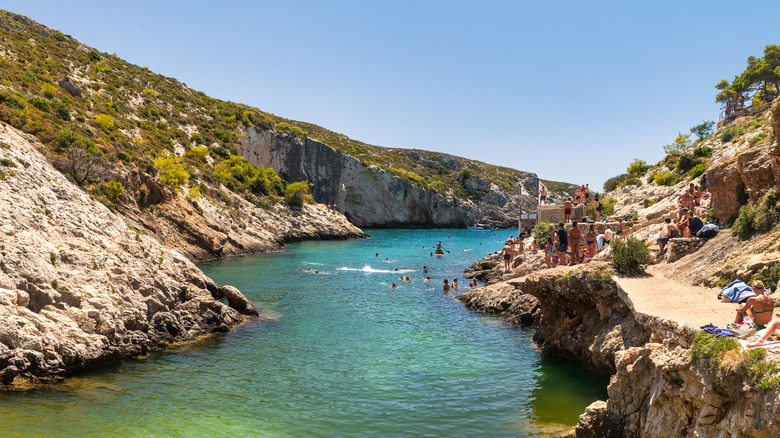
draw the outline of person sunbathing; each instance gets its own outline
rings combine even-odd
[[[756,296],[750,298],[744,303],[737,308],[737,314],[735,319],[735,323],[742,323],[745,316],[749,316],[756,324],[761,329],[765,328],[772,320],[773,300],[769,297],[765,295],[765,288],[763,282],[759,281],[754,281],[751,285]]]

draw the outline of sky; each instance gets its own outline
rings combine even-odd
[[[599,190],[606,179],[622,173],[636,157],[652,164],[663,157],[663,146],[702,121],[718,121],[720,106],[715,101],[715,83],[735,76],[745,69],[747,56],[761,56],[767,44],[780,44],[780,1],[667,1],[642,2],[401,0],[169,1],[62,1],[4,0],[1,6],[73,37],[85,44],[180,81],[214,98],[243,103],[286,118],[309,122],[373,145],[431,150],[537,173],[539,178],[585,184]]]

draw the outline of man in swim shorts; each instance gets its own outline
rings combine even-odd
[[[540,205],[544,205],[546,204],[547,192],[545,185],[544,187],[543,185],[539,193],[539,203]]]
[[[513,245],[511,241],[507,241],[501,252],[502,254],[505,267],[505,271],[509,272],[510,268],[513,255]]]
[[[565,214],[564,222],[569,222],[571,218],[572,208],[572,206],[571,197],[564,202],[564,216]]]
[[[568,234],[566,230],[563,222],[559,222],[558,225],[559,228],[557,232],[558,240],[559,244],[557,249],[557,253],[560,265],[566,265],[567,261],[566,253],[568,249]]]

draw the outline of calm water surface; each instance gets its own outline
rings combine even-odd
[[[3,436],[193,436],[226,435],[272,437],[437,437],[441,436],[486,437],[544,436],[574,423],[587,405],[597,399],[605,399],[607,379],[588,374],[570,363],[540,355],[531,345],[533,330],[506,324],[503,320],[470,312],[454,299],[456,292],[442,293],[442,278],[460,278],[460,293],[468,289],[461,270],[490,252],[498,250],[511,231],[435,230],[418,231],[374,230],[371,239],[331,242],[310,242],[289,245],[284,252],[229,259],[203,265],[201,269],[219,283],[235,285],[263,310],[265,320],[253,320],[231,332],[93,372],[81,374],[61,384],[28,392],[0,393],[0,416]],[[449,253],[441,258],[429,254],[438,240]],[[428,265],[432,282],[424,282],[423,265]],[[412,282],[399,280],[408,275]]]

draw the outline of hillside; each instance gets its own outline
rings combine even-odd
[[[272,167],[273,163],[251,162],[246,133],[258,130],[269,134],[282,143],[317,142],[359,162],[365,169],[378,170],[424,192],[426,205],[386,205],[386,209],[408,208],[426,210],[386,222],[359,222],[362,226],[417,225],[439,225],[460,226],[483,219],[505,225],[516,224],[516,209],[534,209],[537,184],[534,174],[434,152],[372,146],[309,123],[288,120],[246,105],[214,99],[171,78],[165,77],[83,44],[64,34],[7,11],[0,11],[0,120],[36,136],[45,147],[42,151],[59,170],[110,208],[143,195],[126,189],[119,200],[115,194],[125,182],[113,169],[125,168],[144,176],[158,177],[174,191],[181,191],[196,201],[201,196],[207,196],[221,186],[241,196],[250,203],[263,208],[282,203],[300,205],[305,198],[306,186],[294,182],[303,181],[314,186],[315,201],[334,205],[351,219],[362,215],[350,211],[350,204],[340,205],[316,187],[320,180],[299,175],[284,166]],[[439,204],[452,206],[444,215],[436,211]],[[429,218],[445,216],[439,223]]]

